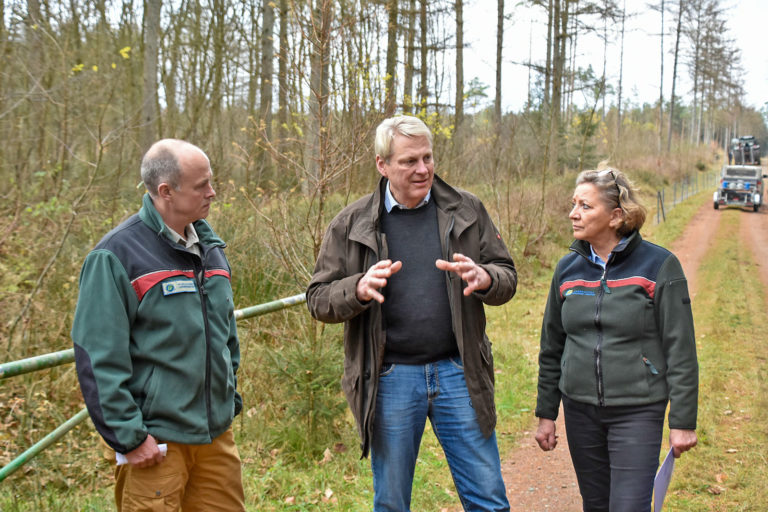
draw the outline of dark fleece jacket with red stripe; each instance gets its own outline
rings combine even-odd
[[[203,219],[194,223],[200,242],[202,258],[169,239],[167,229],[149,196],[145,194],[141,210],[106,235],[88,255],[81,270],[79,296],[72,329],[78,378],[89,413],[97,430],[109,445],[118,452],[127,453],[140,445],[150,433],[159,440],[188,444],[206,444],[227,430],[243,404],[236,390],[236,374],[240,361],[229,266],[223,251],[225,244]]]
[[[695,429],[697,417],[698,371],[693,320],[686,278],[678,259],[667,250],[644,240],[636,231],[616,246],[604,268],[590,260],[590,245],[578,240],[571,245],[571,252],[559,261],[553,277],[542,327],[536,416],[556,420],[561,393],[576,401],[601,406],[643,405],[665,400],[670,400],[669,427],[677,429]]]

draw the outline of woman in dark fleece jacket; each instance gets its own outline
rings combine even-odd
[[[658,465],[666,407],[669,402],[670,445],[676,457],[696,445],[698,371],[691,303],[683,270],[677,258],[670,251],[643,240],[639,233],[647,213],[637,199],[635,189],[623,173],[614,169],[581,172],[577,178],[570,215],[575,241],[555,269],[542,326],[536,415],[540,422],[535,438],[545,452],[556,447],[555,421],[562,400],[568,442],[581,493],[584,511],[647,512],[651,506],[654,477]]]

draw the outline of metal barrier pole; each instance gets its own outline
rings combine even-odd
[[[74,362],[74,349],[67,349],[57,352],[36,356],[26,359],[0,364],[0,380],[7,378],[61,365]],[[241,309],[234,311],[235,319],[239,320],[269,313],[306,302],[306,295],[302,293],[297,295],[254,306]]]
[[[6,378],[74,362],[74,349],[68,349],[57,352],[0,364],[0,380]],[[34,457],[88,417],[87,409],[84,408],[76,415],[58,427],[0,470],[0,482]],[[235,320],[239,320],[262,315],[306,302],[306,294],[302,293],[297,295],[234,311]]]
[[[0,482],[17,470],[43,450],[55,442],[88,417],[87,409],[83,408],[81,411],[51,432],[7,465],[0,470]]]
[[[26,359],[4,363],[0,365],[0,380],[7,378],[24,374],[73,362],[74,360],[74,349],[68,349],[57,352],[33,357]]]
[[[306,294],[300,294],[266,303],[241,309],[235,311],[235,318],[238,320],[258,316],[275,311],[306,302]]]

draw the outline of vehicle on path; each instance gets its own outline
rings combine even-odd
[[[721,172],[721,177],[718,190],[713,194],[713,205],[715,210],[722,206],[751,207],[756,213],[763,202],[763,179],[768,178],[768,174],[763,174],[762,167],[755,165],[725,165]]]
[[[748,135],[732,139],[728,154],[729,158],[729,164],[742,165],[760,165],[760,146],[753,135]]]

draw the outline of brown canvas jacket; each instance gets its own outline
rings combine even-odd
[[[375,301],[363,303],[356,298],[356,284],[372,265],[388,256],[386,241],[379,228],[379,218],[384,208],[383,201],[386,179],[382,178],[374,192],[363,197],[345,208],[333,219],[326,232],[307,293],[308,308],[314,318],[327,323],[344,322],[344,338],[345,356],[342,387],[358,427],[363,457],[367,456],[370,444],[379,374],[383,359],[386,336],[383,329],[381,305]],[[513,261],[497,230],[480,200],[472,194],[451,187],[435,175],[430,197],[436,203],[443,257],[446,261],[455,252],[464,254],[483,267],[491,275],[492,283],[488,290],[465,297],[462,291],[467,284],[452,272],[446,272],[454,332],[464,367],[465,377],[472,402],[482,431],[486,437],[491,435],[496,425],[493,360],[490,342],[485,333],[485,317],[483,304],[500,305],[511,299],[516,292],[517,276]]]

